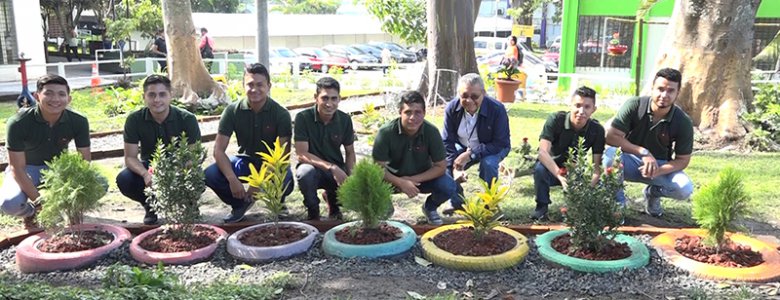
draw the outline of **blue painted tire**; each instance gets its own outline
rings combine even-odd
[[[402,234],[401,238],[394,241],[379,244],[363,245],[346,244],[338,241],[335,237],[335,233],[344,228],[350,226],[359,226],[357,222],[351,222],[339,225],[327,231],[323,237],[322,246],[323,250],[326,254],[346,258],[360,257],[367,258],[378,258],[395,256],[409,251],[416,243],[417,237],[412,228],[402,223],[391,221],[384,221],[388,224],[401,230]]]
[[[535,242],[538,248],[539,254],[547,260],[559,265],[583,272],[596,273],[614,272],[626,269],[635,269],[643,267],[649,263],[649,251],[643,243],[632,237],[625,235],[619,234],[615,237],[615,241],[627,244],[631,250],[632,254],[627,258],[618,260],[604,261],[598,261],[582,259],[566,255],[555,250],[551,245],[552,240],[557,237],[570,232],[568,229],[551,231],[536,237]]]

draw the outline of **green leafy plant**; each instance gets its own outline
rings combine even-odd
[[[108,267],[102,281],[104,288],[124,288],[141,287],[139,286],[158,288],[170,290],[182,290],[183,286],[180,284],[178,276],[176,274],[166,271],[162,262],[159,262],[155,269],[143,269],[139,267],[132,267],[125,265],[115,264]]]
[[[366,228],[378,228],[380,222],[388,213],[392,207],[391,198],[393,187],[384,180],[384,174],[385,170],[368,158],[363,158],[356,164],[352,173],[345,181],[338,190],[338,200],[345,209],[357,212],[362,220],[362,226]]]
[[[382,23],[381,27],[383,31],[399,38],[408,44],[426,44],[427,40],[427,25],[426,2],[422,0],[367,0],[365,3],[367,10],[378,19]]]
[[[502,168],[509,169],[505,171],[511,172],[512,177],[518,177],[532,174],[536,159],[536,155],[532,155],[532,148],[528,142],[528,138],[524,136],[522,144],[518,147],[513,147],[501,164]]]
[[[758,86],[759,90],[754,99],[752,112],[743,114],[743,118],[752,124],[754,129],[751,133],[747,140],[749,145],[754,149],[761,151],[775,151],[780,150],[779,142],[780,144],[780,85],[764,84]]]
[[[250,175],[240,177],[240,179],[247,181],[250,186],[260,189],[253,195],[256,200],[261,201],[269,212],[274,223],[278,222],[279,216],[284,206],[282,202],[282,198],[287,186],[283,183],[288,171],[290,153],[286,151],[287,144],[281,144],[278,136],[272,147],[263,141],[269,153],[257,152],[263,159],[263,163],[259,171],[250,163]]]
[[[744,229],[735,225],[734,221],[739,218],[743,217],[749,213],[749,208],[750,197],[744,189],[743,179],[741,174],[731,167],[727,167],[719,172],[717,180],[713,183],[702,188],[699,192],[695,194],[692,200],[692,217],[701,228],[706,230],[708,235],[705,241],[708,245],[720,248],[726,240],[725,236],[726,230],[740,230]]]
[[[41,172],[43,184],[42,195],[42,210],[37,216],[38,222],[45,228],[61,229],[69,225],[81,224],[85,213],[97,209],[100,205],[98,201],[106,194],[108,187],[108,180],[100,174],[97,167],[82,158],[81,153],[66,151],[45,164],[49,167]]]
[[[374,103],[370,102],[363,104],[363,110],[361,114],[357,118],[358,122],[362,125],[363,129],[371,133],[376,133],[378,127],[386,122],[386,117],[378,110],[376,108]]]
[[[501,186],[495,177],[494,177],[490,186],[485,182],[480,180],[483,190],[470,198],[465,200],[464,210],[456,210],[455,213],[467,218],[458,222],[473,226],[474,230],[475,239],[479,240],[492,229],[499,225],[499,221],[503,216],[499,209],[498,204],[506,197],[508,190],[508,186]]]
[[[146,189],[146,195],[149,196],[148,202],[156,213],[175,225],[171,229],[171,233],[176,236],[185,237],[191,234],[191,230],[200,216],[198,204],[198,200],[205,189],[205,178],[201,165],[205,158],[206,152],[199,141],[193,144],[188,144],[186,133],[182,133],[181,137],[175,137],[167,146],[159,140],[150,164],[150,169],[153,173],[152,185]]]
[[[506,64],[502,64],[500,68],[497,71],[497,77],[498,79],[509,80],[515,80],[511,77],[521,72],[519,70],[514,64],[508,63]]]
[[[565,223],[571,228],[571,240],[575,249],[587,249],[593,251],[601,251],[617,234],[616,228],[620,226],[622,215],[621,206],[615,199],[616,192],[624,186],[620,180],[622,176],[622,166],[620,160],[620,150],[615,154],[616,158],[611,166],[607,167],[600,175],[599,183],[595,186],[590,185],[594,172],[593,165],[588,159],[588,155],[583,146],[583,139],[580,137],[577,149],[570,149],[569,158],[566,164],[567,173],[566,177],[568,186],[564,193],[564,198],[566,206],[566,214]]]

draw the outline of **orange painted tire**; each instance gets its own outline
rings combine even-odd
[[[759,240],[739,234],[730,234],[729,237],[732,241],[738,244],[750,246],[752,250],[761,253],[765,263],[752,267],[746,268],[735,268],[716,266],[696,261],[684,256],[674,249],[676,240],[686,235],[693,236],[706,236],[706,231],[699,229],[686,229],[668,232],[660,235],[651,240],[651,243],[660,255],[670,263],[695,275],[702,278],[716,280],[727,280],[751,282],[764,282],[773,281],[780,278],[780,253],[774,248]]]

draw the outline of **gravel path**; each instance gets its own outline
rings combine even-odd
[[[408,299],[408,291],[430,296],[435,294],[470,293],[476,299],[487,299],[491,295],[501,299],[515,299],[603,297],[609,299],[686,299],[706,295],[708,299],[732,299],[737,295],[748,295],[747,299],[779,299],[766,293],[771,285],[729,285],[695,278],[661,260],[655,251],[651,251],[651,263],[646,267],[638,270],[604,274],[586,274],[552,266],[539,256],[532,241],[532,249],[526,259],[516,267],[502,271],[478,273],[455,271],[433,266],[425,267],[416,263],[413,256],[423,256],[418,244],[410,253],[391,259],[373,260],[336,258],[325,255],[321,250],[319,239],[314,248],[303,255],[287,260],[249,266],[232,258],[226,251],[223,243],[210,261],[188,266],[171,266],[166,269],[178,274],[181,280],[189,284],[207,283],[231,278],[240,282],[259,282],[264,278],[281,271],[290,272],[295,279],[295,287],[285,290],[283,299],[331,299],[336,298],[363,299]],[[41,274],[20,274],[15,267],[14,247],[0,252],[0,265],[8,280],[14,282],[18,281],[41,280],[56,285],[63,284],[89,287],[98,286],[107,268],[116,262],[132,266],[140,265],[132,259],[125,244],[90,268],[76,271]],[[645,235],[637,237],[645,243],[651,238]]]

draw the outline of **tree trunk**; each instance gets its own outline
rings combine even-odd
[[[481,0],[429,0],[427,9],[428,29],[428,49],[427,64],[425,70],[427,76],[422,79],[419,89],[427,88],[426,98],[428,103],[448,101],[455,96],[457,81],[459,77],[467,73],[478,73],[473,43],[474,33],[474,11],[478,10]]]
[[[181,97],[181,101],[191,106],[196,105],[199,99],[198,95],[206,95],[213,94],[220,99],[225,91],[219,87],[209,74],[202,61],[199,49],[196,43],[196,33],[191,14],[190,0],[162,0],[163,18],[165,29],[167,48],[168,73],[172,83],[174,97]]]
[[[716,140],[731,141],[744,137],[747,131],[745,126],[740,122],[739,116],[752,101],[751,80],[750,74],[752,53],[751,46],[755,16],[761,0],[729,0],[715,1],[693,0],[676,0],[674,9],[667,36],[656,64],[656,68],[671,67],[680,70],[684,76],[677,102],[680,107],[689,114],[695,124],[700,130]]]

